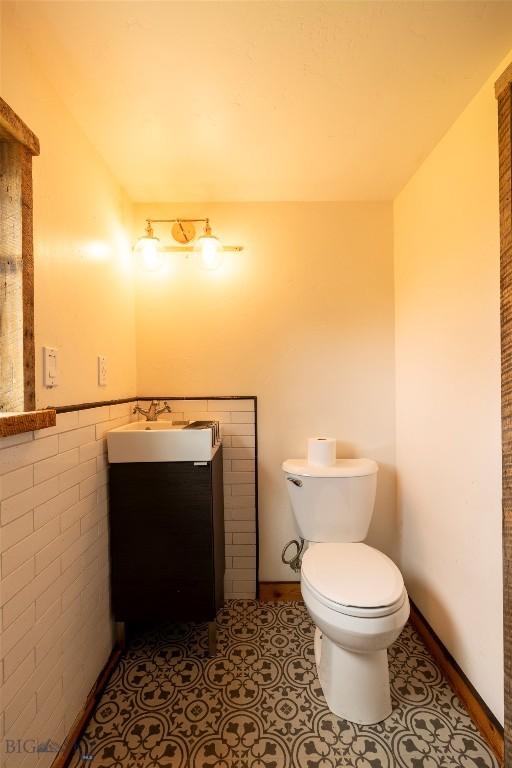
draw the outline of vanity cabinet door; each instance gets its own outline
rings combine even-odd
[[[162,619],[179,620],[210,620],[214,617],[219,597],[219,580],[216,571],[220,565],[223,579],[224,567],[219,558],[219,537],[223,539],[219,529],[218,498],[214,500],[213,475],[217,476],[223,460],[220,450],[211,463],[199,465],[189,462],[115,464],[110,466],[110,531],[112,606],[115,619],[119,621]]]

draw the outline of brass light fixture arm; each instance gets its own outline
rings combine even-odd
[[[153,231],[152,224],[169,223],[173,224],[176,223],[204,223],[206,231],[210,229],[209,218],[184,218],[162,219],[146,218],[146,231],[151,238],[153,235]],[[184,246],[161,246],[159,251],[168,252],[194,252],[194,246]],[[239,252],[243,250],[243,246],[235,246],[225,245],[222,250],[229,252]]]
[[[166,252],[194,252],[194,246],[161,246],[159,251]],[[223,251],[230,252],[240,252],[243,250],[243,246],[223,245]]]
[[[181,223],[179,222],[188,223],[209,223],[209,218],[199,218],[195,219],[191,218],[186,218],[164,219],[159,219],[147,218],[146,221],[150,225],[154,223]]]

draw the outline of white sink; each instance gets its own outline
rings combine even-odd
[[[215,441],[215,431],[213,427],[193,428],[185,428],[185,424],[174,424],[169,421],[140,421],[127,424],[107,432],[108,458],[110,463],[157,462],[200,461],[211,461],[219,443]]]

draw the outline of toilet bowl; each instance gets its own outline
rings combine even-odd
[[[301,590],[306,607],[316,627],[315,638],[315,657],[319,678],[329,709],[340,717],[359,724],[373,724],[386,719],[392,712],[390,692],[387,649],[399,636],[409,616],[409,601],[400,572],[393,562],[380,552],[362,543],[331,543],[312,545],[304,555],[301,573]]]
[[[376,492],[377,464],[372,459],[341,459],[326,467],[312,465],[302,459],[286,460],[283,465],[294,516],[299,532],[307,547],[301,564],[301,590],[306,607],[315,625],[315,657],[319,678],[329,709],[337,715],[352,722],[364,725],[377,723],[387,718],[392,710],[389,680],[387,649],[399,636],[409,616],[409,601],[401,573],[390,558],[364,543],[372,516]]]

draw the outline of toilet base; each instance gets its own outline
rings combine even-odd
[[[314,641],[315,657],[319,678],[328,707],[335,714],[351,722],[363,725],[375,724],[387,718],[392,713],[389,679],[387,649],[366,653],[355,653],[344,649],[334,643],[316,628]]]

